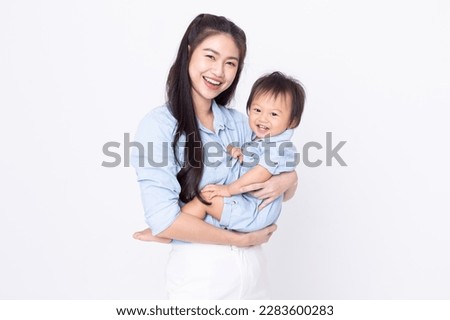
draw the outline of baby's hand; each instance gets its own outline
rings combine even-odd
[[[243,156],[242,151],[240,147],[236,147],[230,144],[227,148],[227,151],[233,159],[234,158],[239,159],[239,162],[242,163],[243,161]]]
[[[202,189],[202,193],[206,195],[208,199],[211,199],[216,196],[229,197],[231,197],[231,195],[228,189],[228,186],[224,185],[207,185]]]

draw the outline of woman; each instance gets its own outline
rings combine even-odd
[[[146,147],[133,154],[132,162],[138,176],[146,220],[151,229],[135,234],[135,238],[165,242],[173,241],[167,269],[167,290],[169,299],[268,299],[264,258],[261,245],[268,241],[276,226],[249,233],[239,233],[226,230],[220,226],[220,222],[209,216],[203,221],[182,212],[182,205],[197,196],[207,204],[200,190],[207,184],[220,184],[229,183],[226,148],[231,143],[243,144],[251,135],[245,115],[225,107],[234,95],[246,53],[246,35],[240,28],[226,18],[207,14],[200,14],[191,22],[182,39],[176,59],[170,70],[167,82],[167,103],[151,111],[140,123],[135,140]],[[293,172],[273,177],[267,183],[250,186],[249,191],[259,189],[254,195],[270,202],[283,193],[291,196],[296,189],[297,174]],[[225,203],[231,209],[236,203]]]

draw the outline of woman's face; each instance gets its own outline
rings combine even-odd
[[[239,57],[239,51],[232,37],[227,34],[217,34],[208,37],[199,44],[192,53],[189,65],[189,75],[191,80],[194,103],[196,105],[206,103],[210,104],[211,100],[230,87],[234,80],[238,69]]]

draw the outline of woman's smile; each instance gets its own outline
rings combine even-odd
[[[211,89],[215,90],[219,89],[222,84],[222,82],[213,79],[209,77],[203,76],[204,81],[205,79],[206,85],[207,87]]]

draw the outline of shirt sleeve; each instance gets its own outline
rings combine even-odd
[[[262,166],[268,170],[272,175],[277,175],[283,172],[288,172],[293,171],[298,163],[298,155],[296,149],[294,145],[291,141],[282,141],[277,143],[273,142],[262,142],[260,149],[259,161],[258,164]]]
[[[155,236],[164,230],[172,224],[180,212],[179,200],[180,186],[176,177],[178,170],[173,152],[172,145],[175,122],[166,115],[160,108],[149,113],[140,123],[137,130],[133,144],[134,147],[131,154],[131,164],[135,169],[141,192],[141,198],[144,210],[145,220]]]

